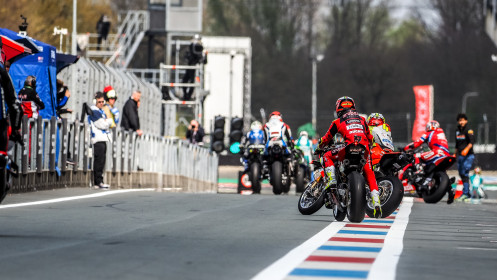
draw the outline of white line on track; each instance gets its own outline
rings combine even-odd
[[[60,198],[31,202],[21,203],[2,205],[1,204],[0,209],[21,207],[37,205],[56,203],[69,201],[82,199],[100,197],[110,195],[130,192],[147,191],[154,191],[154,188],[144,188],[142,189],[130,189],[120,190],[106,191],[93,194],[77,196]]]
[[[413,197],[405,197],[403,201],[392,225],[385,239],[384,246],[374,262],[368,275],[368,280],[378,279],[387,280],[395,280],[396,267],[403,249],[403,238],[409,219],[409,217],[413,203]]]
[[[345,226],[346,222],[332,222],[332,223],[315,235],[300,245],[292,250],[283,257],[256,275],[252,280],[281,279],[288,275],[293,269],[301,263],[313,252],[341,229]]]
[[[383,248],[373,264],[368,276],[368,280],[375,279],[379,279],[386,280],[395,279],[395,273],[397,264],[403,248],[403,238],[413,203],[413,197],[404,198],[397,215],[386,237]],[[256,275],[252,280],[278,279],[282,279],[288,275],[291,271],[305,260],[308,256],[345,226],[346,222],[332,222],[331,224],[315,235],[297,247]]]

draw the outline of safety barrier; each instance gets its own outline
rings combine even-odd
[[[146,134],[139,136],[135,133],[114,128],[111,135],[113,140],[107,144],[105,182],[110,183],[112,188],[144,187],[171,188],[181,191],[192,192],[215,192],[217,188],[217,176],[218,156],[204,148],[186,143],[176,139],[167,139],[163,137]],[[78,120],[70,121],[66,119],[30,119],[23,117],[22,136],[24,146],[17,144],[13,145],[9,151],[11,157],[19,167],[19,176],[13,180],[12,192],[18,192],[65,187],[87,187],[92,185],[93,154],[91,149],[89,125]]]

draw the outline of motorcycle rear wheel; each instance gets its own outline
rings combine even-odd
[[[278,161],[276,161],[272,163],[271,170],[271,182],[273,189],[273,193],[279,196],[282,192],[282,163]]]
[[[348,176],[348,184],[349,188],[348,197],[347,213],[347,217],[350,222],[361,223],[365,217],[366,203],[365,181],[363,176],[356,171],[352,171]]]
[[[439,171],[434,174],[433,178],[435,182],[434,181],[434,186],[428,191],[427,192],[423,192],[423,196],[422,194],[423,200],[427,203],[436,203],[440,201],[445,195],[447,193],[449,186],[450,188],[449,178],[448,176],[445,172]]]
[[[401,202],[403,198],[404,193],[404,189],[401,181],[397,177],[391,176],[387,176],[383,177],[377,177],[377,181],[379,190],[382,212],[381,218],[385,218],[389,216],[397,209]],[[366,212],[369,217],[374,217],[374,210],[368,201],[366,208]]]
[[[319,185],[314,188],[320,188],[320,191],[317,197],[313,195],[312,190],[312,186],[313,182],[310,182],[302,193],[299,199],[298,204],[298,208],[300,213],[304,215],[309,215],[313,214],[319,210],[324,204],[324,190],[323,192],[324,187]],[[316,183],[319,184],[321,183]]]

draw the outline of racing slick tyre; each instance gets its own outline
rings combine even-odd
[[[314,182],[310,182],[302,193],[299,199],[298,204],[298,208],[300,213],[304,215],[309,215],[313,214],[319,210],[324,204],[324,190],[323,192],[324,187],[320,183],[314,184]]]
[[[305,183],[305,171],[304,167],[300,166],[298,166],[297,168],[296,181],[295,179],[296,188],[296,192],[300,193],[304,191]]]
[[[253,162],[250,166],[249,178],[252,184],[252,187],[253,193],[260,193],[261,189],[261,181],[260,177],[261,171],[261,166],[259,162]]]
[[[445,172],[439,171],[434,174],[433,179],[434,179],[434,183],[433,187],[426,192],[423,192],[422,198],[423,196],[423,198],[426,203],[436,203],[440,201],[445,195],[447,191],[450,186],[449,179],[448,175]]]
[[[278,161],[274,161],[271,167],[271,175],[270,173],[271,178],[271,182],[273,189],[273,193],[277,195],[281,194],[283,186],[282,181],[282,163]]]
[[[348,196],[347,215],[348,221],[357,223],[362,222],[365,216],[366,204],[366,200],[365,181],[362,175],[356,171],[352,171],[348,176],[348,183],[349,189]]]
[[[377,182],[378,186],[379,196],[381,204],[382,213],[381,218],[385,218],[389,216],[397,209],[401,202],[403,198],[404,192],[404,188],[400,179],[394,176],[386,176],[384,177],[377,177]],[[374,209],[372,206],[371,201],[368,201],[366,207],[366,212],[369,217],[374,217]]]

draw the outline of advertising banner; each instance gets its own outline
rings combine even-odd
[[[432,85],[424,85],[420,86],[414,86],[413,89],[415,95],[416,115],[413,127],[412,136],[412,141],[419,139],[425,131],[425,127],[428,122],[433,119],[433,105],[434,93]]]

